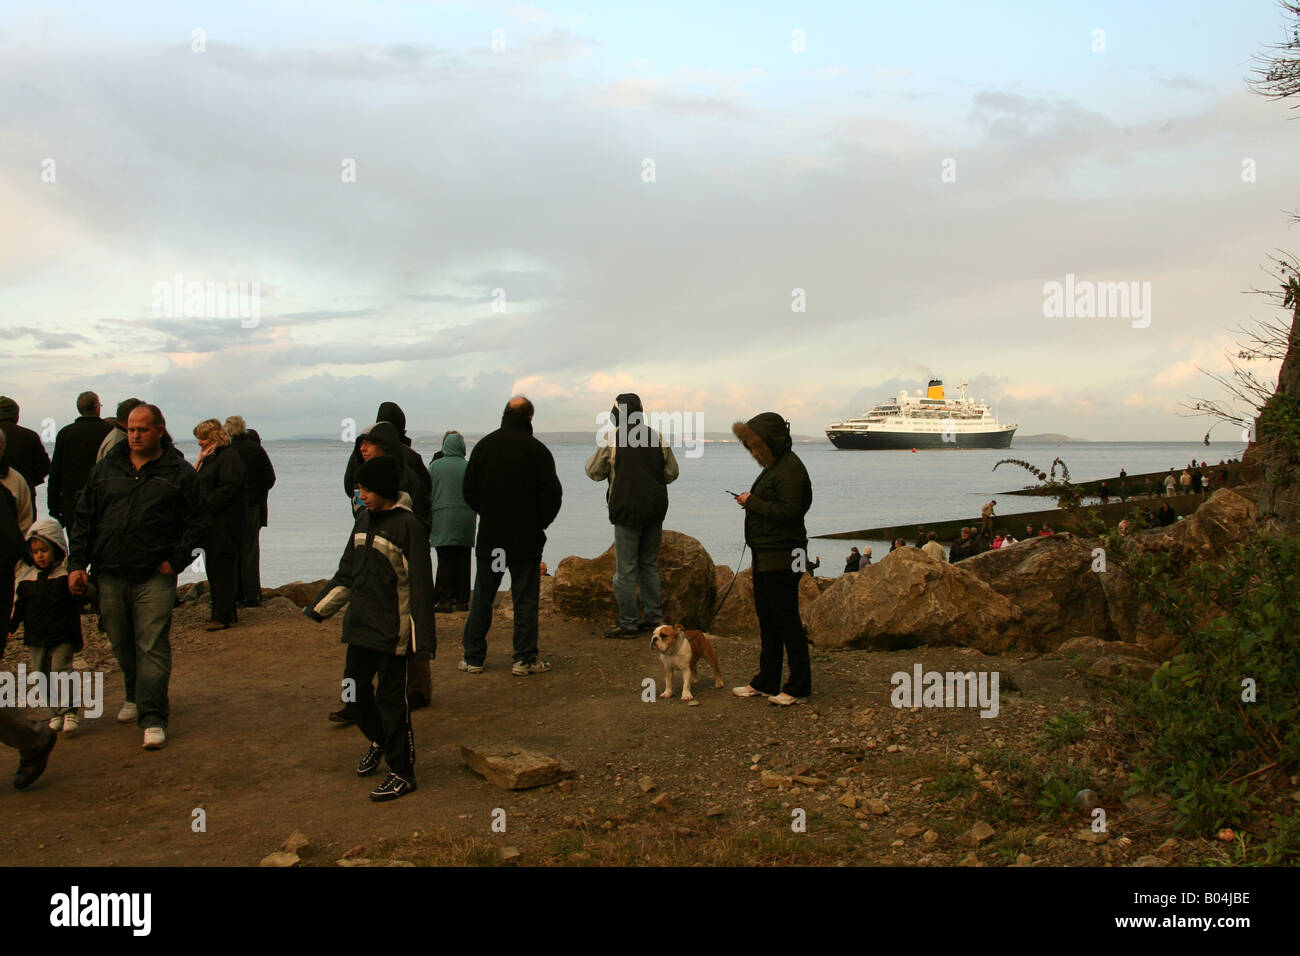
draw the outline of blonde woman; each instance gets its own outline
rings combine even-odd
[[[214,418],[198,423],[193,432],[200,445],[200,453],[195,465],[202,504],[210,519],[202,547],[210,589],[212,616],[207,631],[225,630],[238,621],[236,606],[239,562],[244,527],[247,521],[247,506],[245,470],[240,456],[230,445],[230,436],[219,421]]]

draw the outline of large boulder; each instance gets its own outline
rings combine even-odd
[[[727,636],[757,637],[760,630],[754,602],[753,577],[753,568],[746,568],[736,577],[735,584],[731,587],[729,568],[726,583],[718,582],[717,598],[721,600],[726,597],[709,629],[711,633]],[[812,604],[822,593],[812,575],[805,574],[800,578],[798,594],[801,620],[807,625]]]
[[[1212,559],[1240,545],[1249,533],[1256,517],[1256,507],[1250,499],[1233,490],[1225,488],[1217,491],[1192,514],[1167,527],[1149,530],[1136,536],[1132,544],[1138,555],[1167,555],[1175,569],[1180,570],[1198,562]],[[1142,646],[1164,659],[1176,652],[1180,637],[1169,630],[1165,621],[1118,563],[1109,562],[1107,572],[1096,575],[1106,598],[1113,636],[1121,641]]]
[[[262,598],[264,603],[270,598],[276,596],[282,596],[292,601],[301,608],[311,604],[328,583],[328,579],[322,579],[317,581],[309,583],[297,581],[272,589],[262,588]]]
[[[665,621],[697,627],[703,624],[712,612],[715,599],[715,567],[712,560],[698,540],[681,533],[665,529],[662,537],[658,564]],[[565,616],[589,621],[612,622],[618,617],[612,581],[616,565],[615,551],[613,545],[594,560],[570,555],[564,558],[555,571],[551,594],[555,608]]]
[[[1031,539],[999,549],[990,550],[961,561],[958,567],[975,575],[1009,600],[1019,610],[1028,645],[1037,650],[1050,650],[1073,637],[1092,636],[1108,639],[1114,637],[1107,600],[1097,572],[1093,570],[1095,541],[1081,540],[1065,533],[1054,536]]]
[[[808,633],[819,648],[862,648],[893,649],[923,644],[971,646],[993,654],[1019,645],[1022,637],[1018,613],[1009,600],[971,572],[933,558],[916,548],[898,549],[862,571],[845,575],[812,603]]]

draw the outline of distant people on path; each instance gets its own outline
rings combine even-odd
[[[1198,466],[1191,471],[1191,486],[1194,493],[1200,494],[1203,490],[1204,471]]]
[[[51,714],[49,729],[72,736],[79,729],[79,716],[71,701],[58,696],[69,684],[55,678],[58,674],[73,674],[73,655],[82,649],[81,608],[86,598],[71,593],[67,568],[68,547],[63,527],[54,519],[42,519],[33,524],[27,535],[27,551],[15,577],[13,614],[6,622],[10,639],[15,637],[19,627],[23,627],[23,643],[30,649],[29,675],[44,675]]]
[[[814,559],[807,564],[807,571],[810,577],[815,578],[815,572],[820,566],[820,560],[819,557]]]
[[[57,433],[47,489],[47,511],[60,523],[70,522],[74,514],[76,502],[97,459],[99,447],[113,426],[101,418],[102,406],[96,393],[87,390],[78,396],[76,402],[78,417]]]
[[[1037,537],[1037,532],[1031,523],[1027,523],[1024,537],[1020,540],[1031,540]]]
[[[354,518],[366,510],[356,476],[362,464],[377,457],[391,457],[397,465],[399,486],[398,502],[405,505],[426,528],[426,539],[430,520],[429,477],[422,460],[407,446],[402,443],[403,433],[397,425],[387,419],[381,419],[362,431],[355,440],[353,453],[345,470],[345,488],[350,489]],[[432,681],[428,660],[420,659],[412,662],[406,670],[408,678],[407,697],[412,709],[426,707],[432,695]],[[400,409],[392,403],[383,403],[379,413],[405,421]],[[351,722],[353,709],[346,703],[341,710],[330,717],[337,722]],[[416,464],[414,468],[409,465],[413,460]]]
[[[1179,479],[1179,484],[1182,494],[1187,494],[1191,492],[1192,488],[1192,478],[1190,469],[1184,469]]]
[[[847,557],[845,567],[843,573],[857,572],[860,568],[861,555],[856,546],[854,546]]]
[[[1005,545],[1005,535],[1003,531],[999,530],[994,535],[989,547],[992,550],[999,550]]]
[[[430,542],[437,554],[437,574],[435,584],[436,612],[468,611],[471,591],[471,552],[474,542],[476,515],[465,500],[463,489],[464,477],[467,467],[465,440],[459,432],[452,430],[444,434],[441,448],[427,468],[431,483],[431,519]]]
[[[514,615],[512,675],[521,677],[548,671],[551,665],[540,658],[538,649],[539,567],[546,538],[545,531],[558,515],[562,501],[562,490],[551,451],[533,435],[534,406],[526,397],[516,396],[509,400],[501,418],[501,426],[478,441],[470,456],[463,483],[464,499],[479,517],[476,551],[476,574],[470,608],[463,635],[463,656],[458,669],[472,673],[483,672],[494,599],[506,569],[510,572]]]
[[[949,547],[949,562],[955,564],[978,553],[978,543],[972,534],[972,528],[962,526],[958,540]]]
[[[680,469],[671,448],[663,445],[662,437],[646,423],[641,398],[631,392],[618,395],[610,412],[609,427],[601,431],[596,449],[585,463],[586,474],[593,481],[607,481],[606,497],[608,516],[613,527],[616,561],[613,585],[619,619],[603,634],[607,638],[633,638],[664,623],[658,565],[664,518],[668,509],[667,485],[677,479]],[[638,618],[637,604],[638,588],[643,608]]]
[[[935,532],[928,533],[928,539],[921,549],[926,554],[942,562],[947,560],[943,546],[939,541]]]
[[[35,501],[37,488],[45,481],[50,469],[50,460],[38,433],[18,424],[20,409],[16,401],[6,396],[0,396],[0,429],[6,436],[6,457],[10,466],[25,478],[31,493],[33,514],[39,514]]]
[[[239,557],[237,594],[239,605],[248,608],[260,606],[262,596],[260,576],[260,530],[268,525],[269,492],[275,485],[277,478],[273,465],[256,430],[248,429],[243,416],[234,415],[226,418],[225,431],[230,437],[231,447],[239,456],[244,466],[247,504]]]
[[[357,725],[370,744],[356,768],[357,776],[370,776],[386,761],[390,773],[369,795],[376,803],[396,799],[416,790],[415,747],[406,690],[408,661],[427,661],[437,654],[432,572],[426,525],[410,511],[409,498],[400,491],[399,478],[404,462],[392,456],[376,456],[364,461],[354,474],[365,509],[357,517],[334,576],[303,614],[319,622],[348,604],[340,639],[347,645],[343,684],[344,700],[351,693],[355,699],[349,702]]]
[[[1177,493],[1178,485],[1178,481],[1172,469],[1164,479],[1165,497],[1174,497]]]
[[[1152,499],[1155,495],[1151,477],[1147,476],[1144,480],[1144,494],[1147,499]]]
[[[904,538],[896,538],[892,541],[889,554],[907,546]]]
[[[928,539],[927,533],[923,526],[918,526],[918,536],[914,546],[918,548],[922,548]]]
[[[1177,520],[1177,514],[1174,508],[1169,502],[1164,502],[1156,515],[1156,525],[1163,527],[1174,524]]]
[[[206,535],[209,518],[201,503],[198,475],[167,437],[164,415],[155,405],[140,405],[129,414],[126,438],[93,468],[76,510],[70,536],[69,582],[74,594],[84,594],[89,584],[87,567],[95,574],[101,615],[125,682],[126,702],[116,719],[124,723],[135,722],[144,732],[143,746],[151,751],[165,747],[169,713],[168,686],[171,670],[170,628],[178,574],[192,562]]]
[[[8,434],[0,430],[0,487],[3,487],[9,496],[13,506],[16,525],[18,529],[20,543],[35,520],[35,511],[32,491],[25,477],[15,468],[9,464],[7,452]],[[10,580],[9,576],[2,576],[0,580],[0,591],[10,590],[2,583]],[[21,545],[23,551],[26,545]]]
[[[760,668],[747,685],[733,688],[733,694],[740,697],[767,696],[771,703],[787,707],[812,695],[811,669],[807,635],[800,617],[798,601],[799,574],[791,569],[796,554],[807,554],[807,535],[804,518],[812,503],[812,485],[804,464],[792,449],[789,423],[778,413],[767,412],[733,425],[733,432],[762,468],[748,492],[737,496],[736,501],[745,510],[744,535],[752,554],[754,604],[760,627]],[[789,661],[789,679],[782,685],[783,657]],[[861,556],[869,563],[870,548],[864,548]]]
[[[195,426],[192,432],[200,445],[200,453],[195,463],[203,505],[209,516],[209,523],[203,542],[204,560],[210,593],[211,618],[205,629],[211,632],[227,629],[237,622],[239,563],[243,553],[243,536],[248,520],[248,503],[246,473],[241,455],[231,447],[231,438],[217,419],[209,418]]]
[[[105,436],[97,453],[96,462],[103,459],[114,446],[125,439],[128,419],[131,412],[144,402],[137,398],[128,398],[119,403],[114,419],[108,420],[112,428]]]
[[[1100,483],[1099,490],[1099,496],[1100,504],[1105,505],[1109,503],[1110,495],[1108,483],[1104,480]]]
[[[993,529],[994,509],[996,505],[996,500],[991,500],[984,505],[981,510],[982,518],[981,533],[986,532],[992,532]]]
[[[859,566],[859,570],[864,569],[872,564],[872,548],[868,546],[862,548]]]
[[[1038,537],[1051,537],[1055,535],[1054,530],[1045,522],[1041,527],[1038,533]]]

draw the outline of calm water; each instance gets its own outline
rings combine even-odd
[[[892,452],[839,451],[825,441],[795,445],[813,481],[814,502],[805,522],[811,535],[898,523],[914,523],[976,516],[989,497],[1034,483],[1026,471],[1006,464],[993,473],[993,463],[1004,457],[1024,458],[1044,470],[1058,454],[1069,466],[1073,480],[1115,476],[1122,467],[1132,474],[1182,467],[1193,458],[1214,463],[1243,453],[1240,443],[1115,443],[1041,444],[1017,442],[1011,450]],[[270,525],[261,536],[263,585],[331,577],[353,524],[341,477],[352,446],[334,440],[265,441],[279,479],[269,498]],[[716,563],[735,566],[743,543],[743,512],[725,491],[747,492],[759,468],[739,443],[703,445],[701,457],[690,459],[677,449],[682,476],[669,487],[670,505],[665,527],[699,538]],[[565,555],[597,556],[613,543],[604,500],[605,483],[591,482],[583,467],[595,444],[557,443],[551,446],[564,490],[564,506],[549,532],[544,558],[553,569]],[[809,554],[823,560],[821,574],[838,575],[850,541],[812,541]],[[1055,506],[1051,500],[1006,495],[998,499],[998,513],[1006,515]],[[416,441],[414,447],[427,462],[438,446],[433,438]],[[191,462],[198,454],[193,441],[179,445]],[[885,542],[869,542],[879,558],[889,548]],[[194,580],[199,576],[189,571],[181,580]]]

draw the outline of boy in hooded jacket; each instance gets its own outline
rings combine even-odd
[[[27,553],[15,576],[15,602],[8,630],[13,637],[21,624],[25,644],[30,650],[30,674],[44,673],[51,695],[50,703],[53,713],[48,725],[51,730],[73,736],[79,728],[79,714],[70,701],[54,699],[54,692],[67,683],[55,680],[57,674],[72,671],[73,655],[84,647],[79,613],[87,598],[74,595],[69,588],[67,561],[68,547],[62,526],[52,518],[35,521],[27,533]]]
[[[319,622],[349,604],[343,623],[342,641],[347,645],[342,697],[351,704],[356,723],[371,744],[356,768],[358,776],[369,776],[386,760],[390,774],[369,796],[376,802],[396,799],[416,789],[414,741],[406,690],[408,661],[415,659],[423,667],[436,653],[433,582],[427,531],[399,490],[399,462],[386,455],[365,461],[355,474],[365,509],[358,517],[334,577],[304,614]]]

